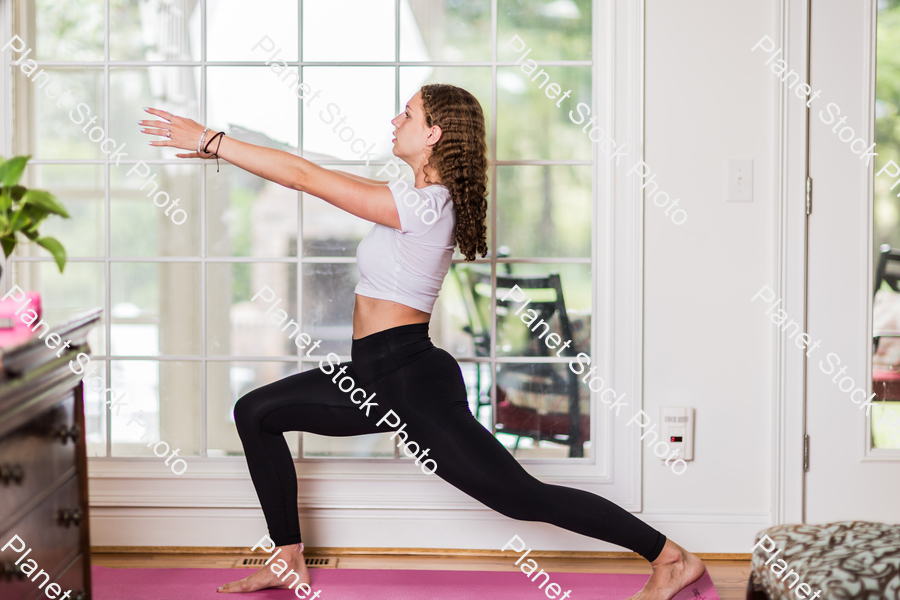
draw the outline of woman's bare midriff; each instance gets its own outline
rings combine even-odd
[[[408,324],[430,322],[430,314],[396,302],[357,295],[355,297],[355,304],[353,312],[353,339],[359,339],[378,332],[395,327]]]

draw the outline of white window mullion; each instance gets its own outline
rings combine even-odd
[[[105,228],[106,239],[104,263],[105,292],[104,329],[106,344],[103,360],[106,367],[106,375],[107,387],[112,387],[111,358],[111,326],[112,322],[111,311],[111,238],[112,234],[111,223],[111,165],[108,159],[104,163],[103,169],[105,184],[104,196]],[[104,129],[109,132],[110,122],[110,71],[109,67],[110,55],[109,43],[110,19],[110,0],[104,0],[104,61],[103,65],[104,73],[103,81],[104,89]],[[112,426],[112,411],[110,403],[105,403],[104,408],[106,416],[106,457],[110,458],[112,454],[112,444],[111,440]]]
[[[208,456],[208,445],[207,368],[207,269],[206,242],[207,172],[206,160],[200,164],[200,326],[200,350],[201,430],[201,438],[200,455],[204,458]],[[199,114],[202,123],[207,123],[208,119],[206,107],[207,90],[206,21],[206,0],[200,0],[201,19],[200,28],[200,69],[201,73]]]
[[[298,205],[296,231],[296,279],[297,319],[302,325],[303,321],[303,270],[304,262],[303,211],[304,199],[302,191],[296,194]],[[298,81],[303,81],[303,0],[300,0],[298,11],[298,54]],[[299,100],[298,105],[298,155],[304,157],[303,146],[304,148],[303,127],[304,102]],[[299,459],[303,460],[303,432],[299,432],[297,443],[297,455]],[[302,350],[297,346],[296,369],[299,374],[303,369]]]

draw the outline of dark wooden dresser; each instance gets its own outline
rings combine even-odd
[[[0,349],[0,549],[13,540],[10,547],[0,553],[0,600],[29,600],[54,597],[69,600],[91,599],[87,475],[82,376],[74,372],[68,364],[80,352],[89,353],[86,337],[91,328],[98,324],[102,310],[98,309],[75,318],[65,324],[52,329],[64,342],[71,339],[70,348],[49,348],[43,339],[34,338],[20,345]],[[30,559],[37,567],[25,566]],[[39,573],[44,570],[50,579]]]

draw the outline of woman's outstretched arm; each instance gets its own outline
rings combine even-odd
[[[222,135],[209,146],[210,152],[199,153],[195,150],[205,128],[192,120],[176,116],[162,110],[147,108],[147,112],[161,118],[166,121],[140,121],[144,133],[171,137],[150,142],[150,145],[173,147],[193,151],[175,155],[181,158],[211,158],[214,152],[222,159],[251,173],[283,186],[314,195],[337,207],[363,219],[397,229],[401,228],[399,216],[391,191],[384,184],[364,181],[354,176],[328,170],[300,157],[283,151],[247,143]],[[205,140],[210,140],[217,132],[210,130]]]
[[[381,185],[385,185],[390,182],[387,180],[375,180],[342,171],[336,170],[331,171],[342,175],[362,182]]]

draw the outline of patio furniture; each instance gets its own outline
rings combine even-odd
[[[580,399],[578,376],[564,363],[535,362],[531,363],[501,363],[497,369],[496,431],[516,435],[515,452],[521,438],[552,442],[569,446],[569,457],[584,457],[583,445],[590,435],[589,398]],[[508,273],[497,275],[497,330],[501,331],[510,321],[520,319],[514,313],[512,298],[501,300],[506,291],[517,285],[532,300],[526,308],[535,310],[544,321],[551,324],[564,343],[569,340],[576,341],[565,304],[559,274],[553,273],[542,276],[515,276]],[[453,272],[462,291],[469,324],[462,329],[472,337],[476,357],[490,357],[491,273],[473,265],[454,265]],[[550,357],[550,350],[538,334],[529,332],[527,343],[519,356]],[[491,405],[489,395],[482,392],[480,367],[475,378],[478,392],[477,412]],[[574,358],[580,350],[574,343],[559,351],[559,356]]]

